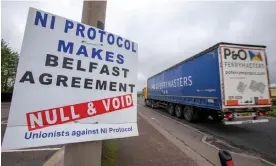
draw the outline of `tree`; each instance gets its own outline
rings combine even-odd
[[[6,42],[2,39],[1,42],[1,92],[12,92],[13,90],[13,86],[15,81],[16,73],[17,66],[19,57],[17,52],[13,51]]]

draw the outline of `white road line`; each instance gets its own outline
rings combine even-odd
[[[203,138],[200,140],[204,143],[218,150],[220,150],[220,148],[216,147],[217,146],[211,144],[207,142],[206,141],[206,140],[208,136],[208,134],[202,132],[197,129],[194,128],[188,125],[182,123],[169,117],[162,114],[156,111],[150,110],[152,109],[147,108],[147,109],[164,117],[168,119],[170,119],[176,123],[177,123],[188,128],[197,132],[203,135]],[[244,154],[240,153],[233,152],[229,150],[227,150],[233,154],[239,155],[245,157],[253,158],[258,159],[270,165],[275,166],[276,166],[275,164],[262,158],[254,156]],[[142,106],[144,105],[138,104]],[[155,121],[154,118],[153,121]],[[268,117],[271,118],[273,117]],[[276,118],[272,118],[275,119],[276,119]]]
[[[40,149],[22,149],[8,150],[2,150],[2,152],[21,152],[36,151],[56,151],[62,148],[42,148]]]
[[[275,119],[276,121],[276,118],[272,117],[266,116],[266,118],[273,119]]]

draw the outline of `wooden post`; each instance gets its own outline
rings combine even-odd
[[[102,143],[102,141],[92,141],[90,142],[86,142],[70,144],[65,145],[64,160],[64,166],[101,166]],[[106,8],[106,4],[107,4],[106,0],[101,0],[103,1],[84,1],[83,6],[82,19],[82,23],[96,27],[100,29],[104,30],[105,24]]]

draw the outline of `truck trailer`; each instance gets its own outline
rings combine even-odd
[[[145,105],[154,108],[161,107],[166,108],[169,114],[180,118],[184,118],[189,122],[204,120],[211,116],[213,120],[222,122],[227,125],[235,124],[254,123],[269,122],[265,117],[272,108],[272,104],[270,96],[269,83],[269,78],[266,54],[265,50],[266,46],[259,45],[237,44],[221,42],[169,68],[154,75],[147,80],[147,85],[144,89],[144,97]]]

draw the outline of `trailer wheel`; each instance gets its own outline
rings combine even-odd
[[[151,108],[154,109],[155,109],[155,101],[153,99],[151,103]]]
[[[147,106],[148,106],[148,100],[146,99],[144,99],[144,105]]]
[[[168,111],[171,116],[174,116],[175,114],[175,108],[174,104],[170,103],[168,106]]]
[[[191,122],[194,120],[194,111],[192,107],[190,107],[186,106],[184,109],[184,117],[186,121]]]
[[[147,99],[145,99],[145,106],[149,107],[150,105],[151,107],[151,101]]]
[[[183,110],[181,105],[176,105],[175,107],[175,111],[177,118],[182,119],[183,117]]]

